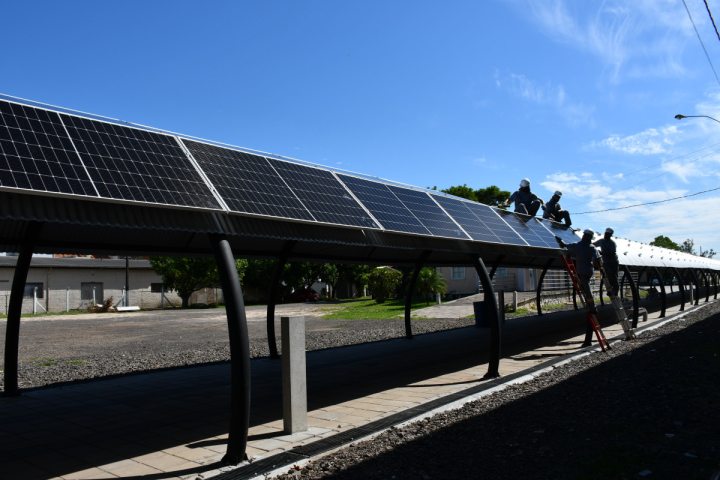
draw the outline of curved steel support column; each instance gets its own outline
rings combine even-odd
[[[657,275],[658,280],[661,290],[660,295],[661,293],[661,311],[659,317],[660,318],[666,317],[666,292],[665,288],[664,279],[657,267],[654,267],[655,274]]]
[[[250,409],[250,390],[251,386],[249,341],[243,296],[232,252],[229,243],[223,236],[211,235],[210,240],[218,267],[223,294],[225,300],[230,349],[231,384],[230,415],[230,421],[226,454],[222,459],[223,463],[232,464],[237,464],[247,458],[246,451],[249,427]]]
[[[410,282],[408,283],[405,298],[405,303],[404,314],[406,338],[411,339],[413,338],[411,318],[412,297],[420,272],[424,265],[424,264],[431,252],[429,251],[424,251],[417,260]]]
[[[574,307],[574,310],[579,310],[578,304],[577,301],[577,292],[573,286],[572,299]]]
[[[485,311],[490,313],[490,355],[487,374],[483,378],[495,378],[500,376],[499,371],[499,366],[501,346],[501,325],[500,316],[498,312],[498,307],[493,288],[491,279],[482,259],[478,257],[473,257],[473,263],[482,284],[484,295],[484,301],[487,308]]]
[[[271,283],[269,299],[267,307],[266,322],[266,326],[269,352],[270,358],[279,358],[275,330],[275,308],[278,301],[281,288],[282,275],[290,253],[296,241],[288,241],[278,259]]]
[[[40,223],[32,222],[27,227],[23,244],[21,245],[15,268],[8,307],[4,357],[4,396],[19,396],[18,379],[18,359],[20,324],[25,286],[35,244],[42,227]]]
[[[627,277],[629,282],[632,294],[633,308],[633,319],[632,328],[637,328],[638,321],[639,317],[639,295],[636,283],[632,277],[631,272],[627,266],[623,264],[624,277]]]
[[[543,269],[538,279],[538,284],[536,290],[536,307],[538,315],[542,315],[541,296],[542,288],[544,279],[548,269],[552,262],[552,260],[548,260]]]
[[[505,255],[500,255],[496,260],[491,269],[489,273],[489,278],[492,280],[500,264],[505,257]]]
[[[717,299],[718,291],[717,272],[713,272],[712,275],[714,290],[714,299]]]
[[[681,302],[680,311],[684,311],[685,307],[686,300],[686,296],[685,283],[682,277],[681,273],[677,268],[673,267],[672,269],[678,281],[678,288],[681,295]]]
[[[710,292],[710,284],[708,276],[708,272],[705,270],[701,270],[702,273],[705,286],[706,295],[705,302],[709,302]]]

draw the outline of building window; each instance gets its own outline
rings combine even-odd
[[[150,288],[152,293],[161,293],[165,291],[163,283],[151,283],[151,284]]]
[[[503,278],[508,276],[508,269],[504,267],[500,267],[496,269],[496,271],[494,277],[499,278]]]
[[[466,268],[464,267],[452,267],[451,272],[451,280],[464,280],[466,277]]]
[[[29,298],[33,298],[35,290],[37,287],[37,298],[44,298],[44,292],[43,283],[39,282],[29,282],[25,284],[24,293],[24,297]]]
[[[81,282],[81,300],[86,301],[93,301],[96,303],[102,303],[104,299],[104,291],[102,282]]]

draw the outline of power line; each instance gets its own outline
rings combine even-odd
[[[688,8],[685,0],[682,0],[684,6],[699,41],[709,64],[719,85],[720,85],[720,80],[708,53],[695,24],[690,12]]]
[[[709,6],[707,0],[704,0],[704,3],[709,16],[719,41],[720,41],[720,32],[718,32],[718,29],[716,25],[712,14]]]
[[[655,201],[629,205],[621,207],[611,208],[600,210],[580,212],[573,212],[573,215],[580,215],[585,214],[600,213],[612,211],[621,210],[643,206],[658,204],[691,197],[714,191],[720,190],[720,186],[715,188],[681,196]]]

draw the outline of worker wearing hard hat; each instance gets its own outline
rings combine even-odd
[[[552,220],[556,222],[564,221],[564,222],[567,227],[571,226],[572,222],[570,216],[569,211],[562,209],[559,203],[562,193],[562,192],[556,190],[550,200],[543,205],[543,218]]]
[[[513,202],[515,203],[515,212],[524,214],[526,215],[535,216],[543,202],[543,201],[530,191],[530,180],[527,178],[523,178],[520,182],[519,189],[500,205],[506,207]]]
[[[611,289],[607,292],[610,297],[617,296],[619,289],[618,278],[619,262],[616,250],[617,248],[615,243],[612,239],[613,229],[608,227],[604,233],[604,237],[592,243],[601,249],[601,253],[605,274],[610,283]]]

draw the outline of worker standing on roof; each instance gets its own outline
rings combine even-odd
[[[561,191],[555,191],[550,200],[544,204],[543,209],[544,210],[543,217],[545,219],[549,219],[558,222],[564,221],[565,225],[569,228],[572,224],[569,212],[561,208],[559,201],[562,195]]]
[[[507,207],[510,203],[515,202],[515,212],[524,214],[526,215],[535,216],[543,202],[543,201],[530,191],[530,182],[528,178],[523,178],[520,182],[519,189],[516,191],[506,200],[500,205]]]
[[[609,227],[605,229],[604,237],[594,242],[593,244],[601,249],[601,255],[606,276],[613,290],[607,292],[610,297],[617,296],[619,289],[618,278],[619,262],[616,250],[616,244],[611,238],[614,232],[612,228]]]

